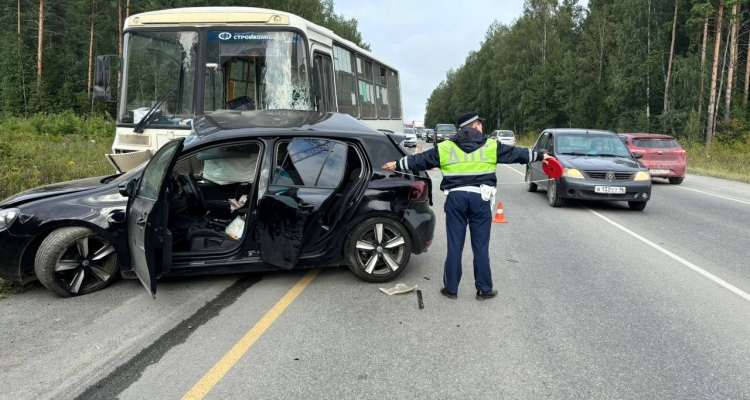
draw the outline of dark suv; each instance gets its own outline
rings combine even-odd
[[[399,275],[407,265],[411,255],[426,252],[433,239],[436,218],[428,203],[432,202],[428,176],[386,173],[378,167],[406,154],[391,138],[346,115],[300,111],[248,111],[217,113],[195,119],[190,136],[168,142],[145,164],[125,174],[60,183],[23,192],[0,203],[0,277],[22,283],[37,279],[60,296],[80,295],[102,289],[118,275],[128,278],[138,277],[153,296],[159,276],[241,272],[346,265],[357,275],[368,282],[385,282]]]
[[[457,131],[455,125],[451,124],[438,124],[435,129],[434,133],[435,139],[438,143],[452,138],[456,135]]]

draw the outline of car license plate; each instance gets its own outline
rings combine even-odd
[[[625,194],[626,192],[626,188],[624,187],[602,186],[595,186],[595,193],[610,194]]]
[[[649,171],[651,175],[662,175],[669,174],[671,170],[667,169],[650,169]]]

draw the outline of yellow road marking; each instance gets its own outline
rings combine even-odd
[[[201,380],[194,385],[188,393],[183,396],[182,400],[196,400],[203,399],[206,395],[226,374],[253,345],[288,307],[305,289],[321,270],[319,269],[314,269],[309,272],[280,300],[276,304],[270,311],[263,316],[259,322],[238,341],[210,371],[203,376]]]

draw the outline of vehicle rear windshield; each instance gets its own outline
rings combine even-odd
[[[681,147],[678,142],[674,139],[653,139],[649,138],[647,139],[643,138],[639,139],[633,139],[633,145],[637,147],[643,148],[666,149],[673,149]]]

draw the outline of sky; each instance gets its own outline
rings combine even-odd
[[[462,65],[471,50],[478,50],[491,23],[496,20],[509,25],[521,16],[524,0],[335,0],[335,12],[358,20],[359,28],[365,42],[369,43],[374,54],[400,71],[404,118],[404,122],[424,119],[427,98],[440,82],[445,79],[448,70]],[[588,0],[580,0],[579,4],[586,5]]]

